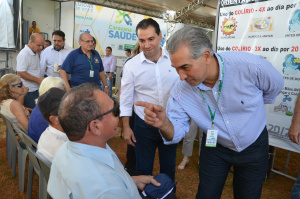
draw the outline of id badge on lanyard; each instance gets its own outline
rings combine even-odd
[[[94,77],[94,70],[90,70],[90,77]]]
[[[92,54],[90,54],[90,59],[88,59],[89,65],[90,63],[90,67],[91,69],[90,70],[89,77],[93,78],[94,76],[94,72],[92,62]],[[88,58],[88,57],[87,56],[87,58]]]
[[[211,128],[207,130],[206,144],[204,145],[207,147],[216,147],[217,145],[218,130],[217,129],[213,129]]]
[[[200,89],[201,94],[203,97],[203,98],[207,104],[209,111],[212,122],[212,127],[207,129],[207,134],[205,146],[208,147],[216,147],[217,145],[218,130],[214,127],[215,125],[214,121],[216,112],[216,110],[215,109],[214,114],[212,111],[202,90]],[[220,97],[220,96],[222,88],[224,77],[224,63],[222,57],[218,54],[217,54],[220,58],[222,62],[222,81],[220,81],[218,94],[217,103],[217,105]]]

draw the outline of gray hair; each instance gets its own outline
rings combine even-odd
[[[58,110],[59,121],[63,129],[70,141],[77,141],[81,139],[85,136],[86,130],[90,122],[97,117],[102,110],[95,96],[95,91],[100,89],[97,84],[90,83],[86,83],[79,86],[70,89],[64,96]]]
[[[185,26],[179,30],[174,33],[167,41],[167,43],[166,47],[170,55],[174,54],[177,50],[179,48],[183,46],[188,46],[191,52],[191,58],[196,59],[197,59],[202,56],[205,51],[205,50],[209,50],[212,57],[214,55],[213,48],[210,40],[206,34],[200,29],[189,26]]]
[[[80,40],[82,40],[82,37],[87,34],[90,35],[90,33],[86,32],[84,32],[80,34],[79,39]]]

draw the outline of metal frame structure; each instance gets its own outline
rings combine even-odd
[[[274,176],[269,172],[272,172],[276,174],[281,175],[295,181],[298,179],[294,177],[287,174],[288,168],[290,157],[291,151],[288,151],[287,159],[286,162],[284,171],[279,171],[275,168],[274,167],[275,160],[276,154],[276,147],[272,146],[269,146],[269,165],[270,163],[269,170],[267,176],[268,178],[272,178]]]
[[[169,20],[169,22],[183,23],[186,24],[194,25],[198,26],[202,28],[214,30],[215,28],[215,26],[213,24],[205,22],[205,21],[200,19],[188,18],[188,15],[193,11],[199,8],[199,7],[203,7],[205,6],[207,2],[211,1],[209,0],[194,0],[188,4],[184,7],[180,9],[177,11],[176,12],[173,18],[174,19]]]
[[[133,12],[139,14],[147,15],[152,17],[161,18],[163,17],[164,12],[159,11],[151,9],[148,9],[131,5],[122,1],[114,0],[72,0],[76,2],[88,3],[102,6],[120,10],[125,10],[131,12]],[[68,1],[70,0],[53,0],[63,2]]]
[[[119,0],[73,0],[73,1],[93,4],[107,7],[120,10],[123,10],[153,17],[160,18],[166,20],[166,22],[175,23],[183,23],[192,25],[197,26],[202,28],[214,30],[215,29],[214,25],[203,20],[194,18],[188,18],[187,15],[198,8],[202,6],[205,6],[207,2],[211,1],[209,0],[194,0],[187,5],[181,9],[177,11],[174,18],[167,13],[162,11],[151,9],[129,4]],[[55,0],[53,1],[65,2],[70,0]]]

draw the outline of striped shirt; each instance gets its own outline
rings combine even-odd
[[[251,54],[242,52],[226,52],[218,54],[223,58],[225,70],[222,89],[218,105],[217,103],[219,85],[222,78],[222,62],[219,57],[215,55],[219,63],[219,78],[213,88],[207,87],[202,83],[197,86],[191,86],[185,81],[177,81],[171,92],[167,107],[167,115],[174,127],[174,136],[172,141],[168,141],[164,140],[166,144],[178,143],[185,135],[189,129],[189,120],[192,119],[205,133],[212,125],[212,123],[208,108],[208,103],[213,113],[216,109],[215,121],[215,129],[218,129],[218,138],[217,142],[223,146],[235,151],[239,152],[243,150],[253,143],[259,136],[266,124],[266,111],[264,105],[274,103],[277,96],[283,88],[284,81],[282,75],[274,68],[272,64],[261,56]],[[200,89],[202,90],[207,99],[207,104],[201,95]]]

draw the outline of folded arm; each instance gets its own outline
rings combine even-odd
[[[35,82],[39,84],[41,83],[44,78],[45,77],[40,77],[40,78],[33,76],[28,73],[24,71],[17,71],[17,75],[21,77],[21,78],[26,80],[29,81]]]

